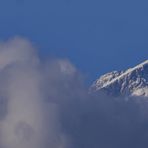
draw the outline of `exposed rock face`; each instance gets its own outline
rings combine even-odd
[[[131,68],[125,71],[114,71],[106,74],[102,76],[94,82],[90,88],[90,92],[97,92],[101,91],[105,92],[105,94],[115,97],[123,96],[127,97],[131,96],[142,97],[148,97],[148,60],[146,60],[146,61],[140,64],[133,68]]]

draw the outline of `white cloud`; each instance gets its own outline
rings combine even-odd
[[[125,102],[123,101],[117,102],[112,98],[100,95],[92,96],[88,95],[87,91],[84,87],[83,83],[83,79],[76,68],[67,60],[63,59],[53,59],[46,62],[41,61],[36,52],[36,50],[29,41],[18,37],[5,42],[1,42],[0,47],[0,147],[3,148],[99,148],[97,147],[106,148],[122,148],[129,147],[131,148],[140,147],[144,148],[148,146],[147,139],[148,126],[147,109],[148,107],[146,102],[139,104],[133,101]]]

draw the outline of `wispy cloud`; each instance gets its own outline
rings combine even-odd
[[[134,99],[128,102],[124,102],[120,97],[117,102],[114,98],[109,98],[100,94],[95,96],[88,94],[84,84],[82,76],[74,65],[65,59],[51,59],[48,61],[42,61],[39,57],[35,49],[30,42],[24,39],[18,37],[5,42],[1,42],[0,47],[0,147],[3,148],[84,148],[82,147],[89,148],[122,148],[129,147],[131,148],[140,147],[144,148],[148,146],[147,140],[148,124],[147,116],[148,108],[147,103],[136,103]]]

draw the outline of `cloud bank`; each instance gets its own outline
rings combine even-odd
[[[83,77],[74,65],[65,59],[50,59],[46,61],[41,60],[32,44],[25,39],[19,37],[0,43],[0,147],[3,148],[100,148],[123,148],[128,147],[133,148],[140,147],[144,148],[148,146],[147,137],[148,139],[148,105],[146,101],[135,102],[138,98],[133,98],[127,102],[120,98],[116,99],[107,97],[102,94],[95,94],[93,95],[89,94],[83,82]]]

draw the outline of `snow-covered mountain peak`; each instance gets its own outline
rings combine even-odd
[[[101,90],[110,95],[115,96],[148,96],[148,60],[147,60],[142,63],[138,65],[133,68],[129,68],[128,70],[124,71],[114,71],[106,74],[102,76],[94,82],[90,89],[91,92],[97,92]]]

